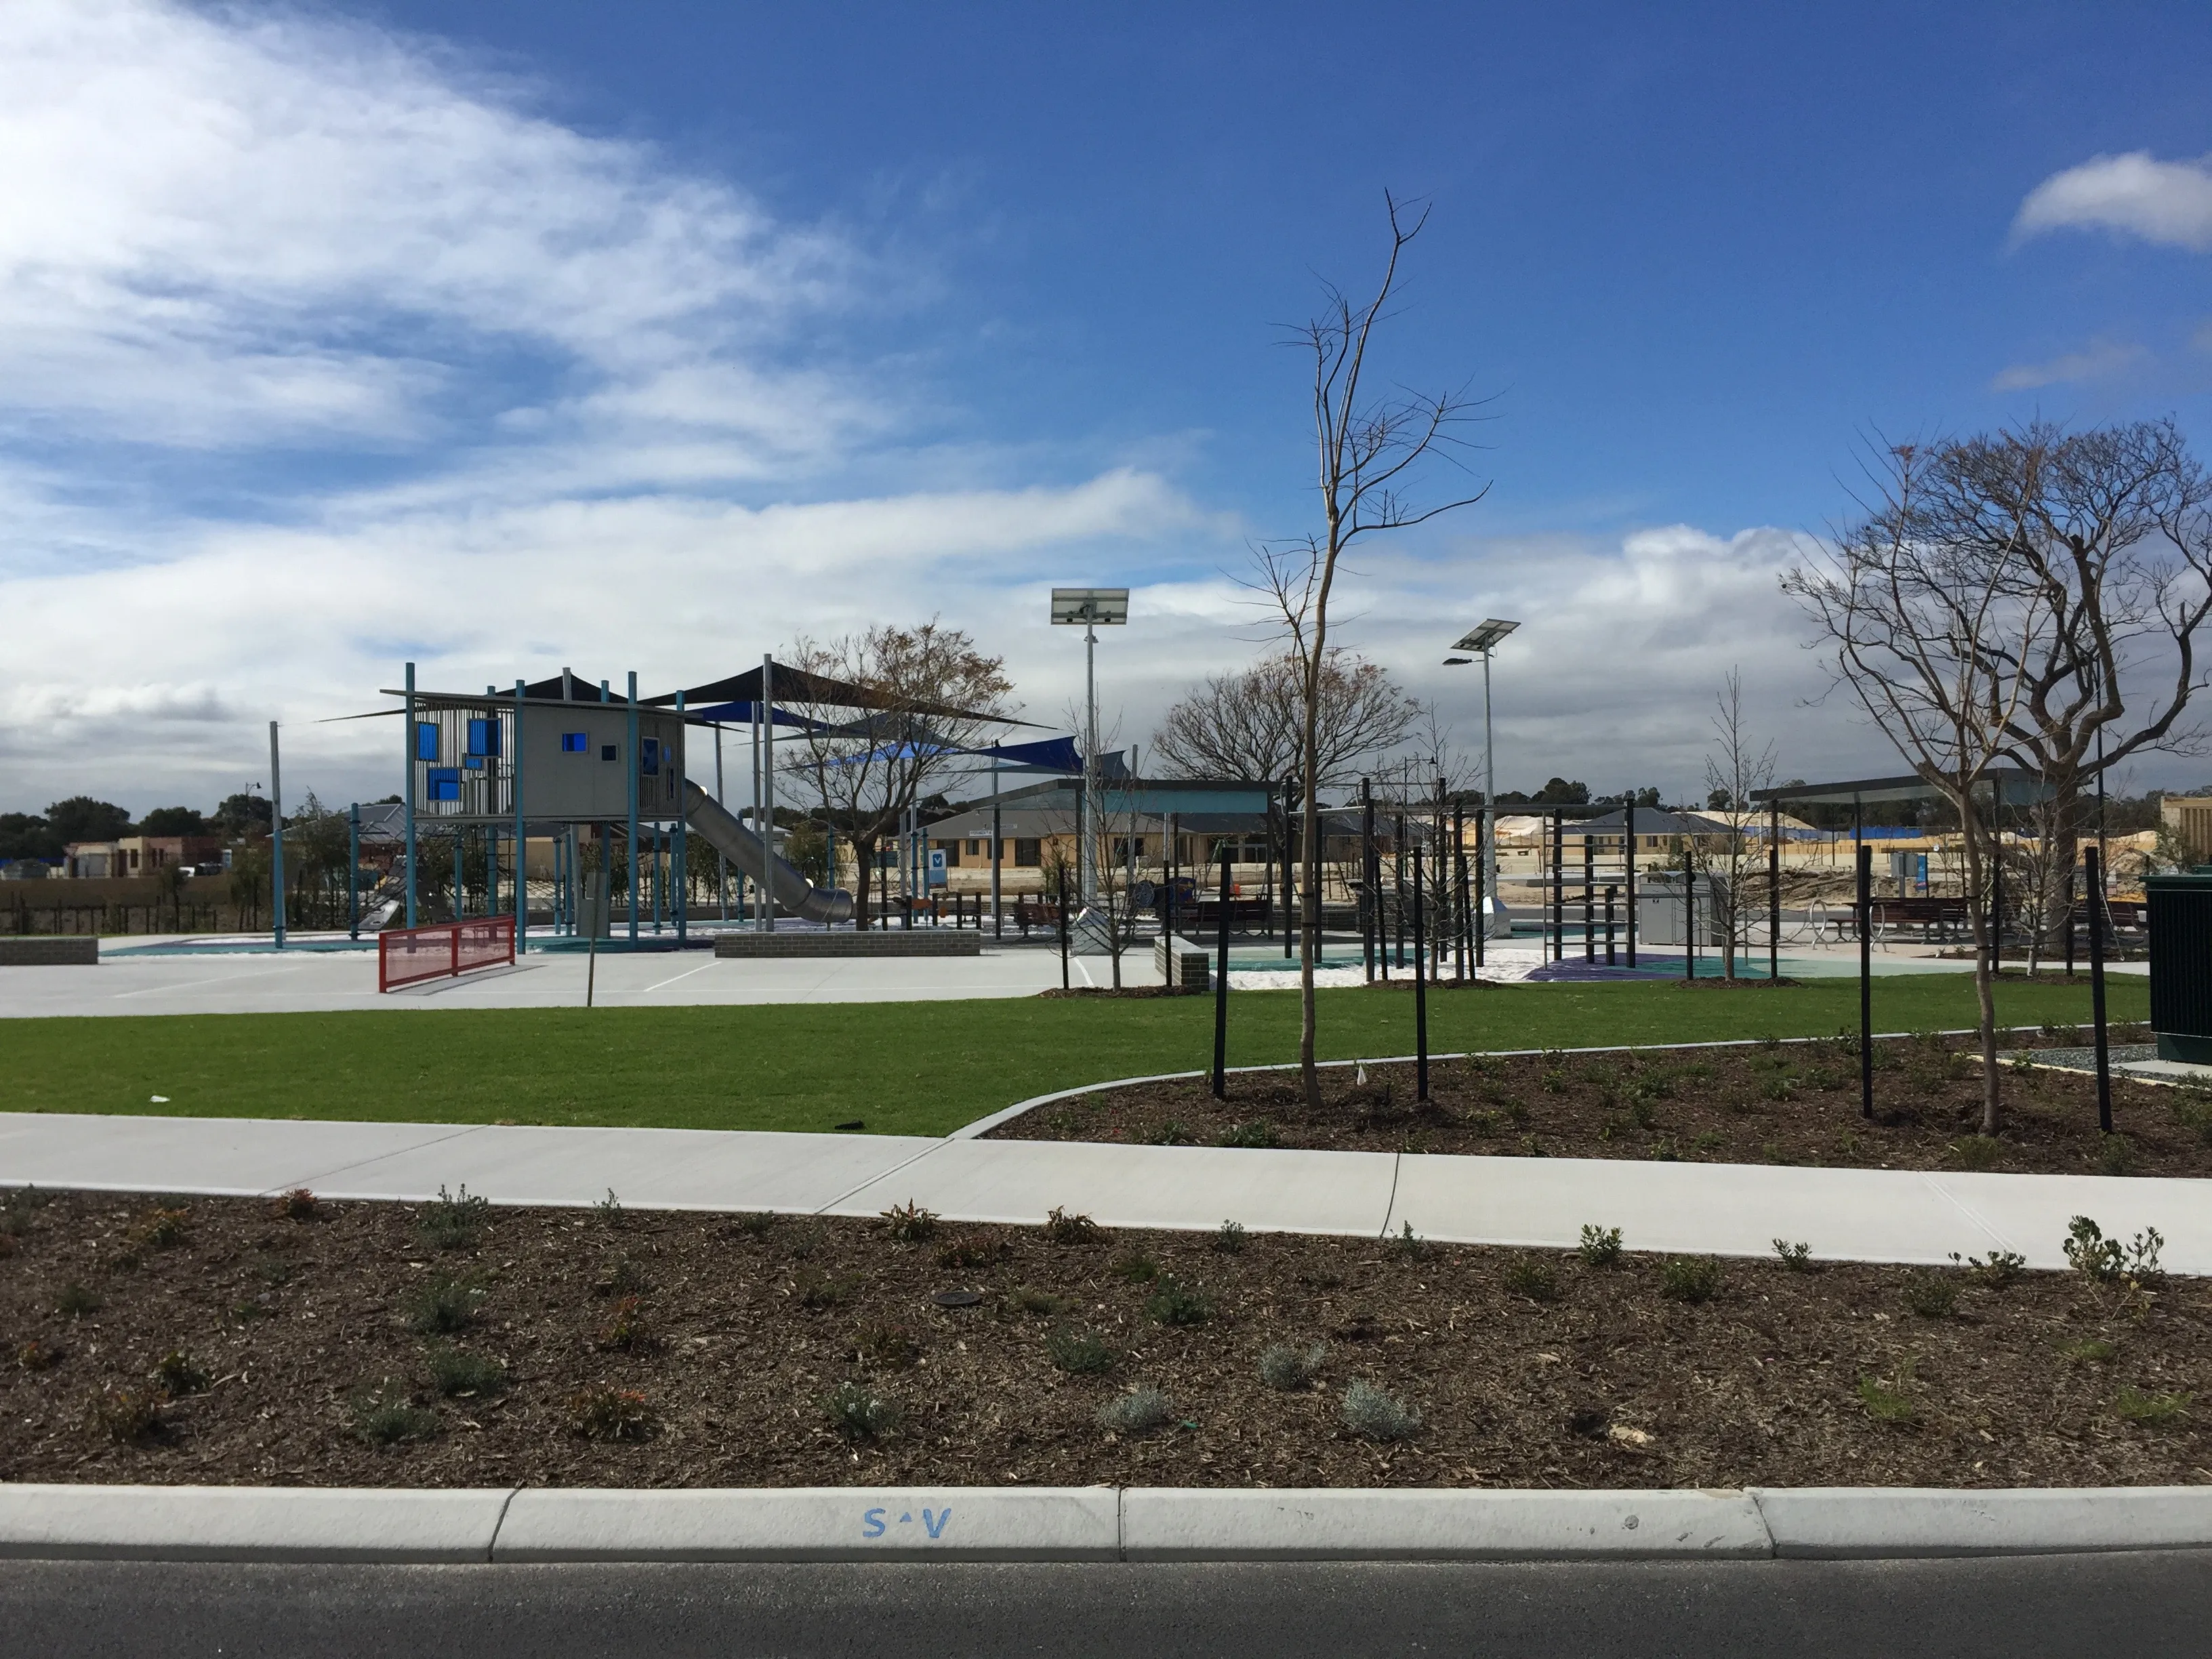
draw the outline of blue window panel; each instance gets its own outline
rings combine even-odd
[[[484,769],[485,762],[483,757],[473,755],[464,757],[463,765],[465,769],[473,771],[481,771]]]
[[[657,739],[643,738],[641,744],[641,773],[647,776],[658,776],[659,770],[660,744]]]
[[[460,776],[458,769],[432,769],[428,775],[427,799],[432,802],[458,802],[460,799]]]
[[[501,753],[501,723],[495,719],[471,718],[467,724],[467,751],[471,756],[495,757]]]
[[[607,744],[601,746],[600,756],[603,762],[614,762],[619,760],[619,745],[613,744]]]
[[[440,757],[440,737],[438,726],[431,722],[417,722],[416,726],[415,750],[416,759],[435,763]]]
[[[587,753],[589,750],[588,736],[585,732],[562,733],[562,751],[565,753]]]

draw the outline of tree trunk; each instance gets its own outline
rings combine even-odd
[[[1992,968],[1996,946],[1989,923],[1985,852],[1981,841],[1982,830],[1970,800],[1960,813],[1969,918],[1975,949],[1975,978],[1984,1087],[1982,1134],[1995,1137],[2000,1127],[2001,1073],[1996,1054],[1996,1030]]]

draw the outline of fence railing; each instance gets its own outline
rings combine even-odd
[[[515,962],[515,923],[511,915],[410,928],[389,929],[378,934],[380,993],[435,978],[456,976],[471,969]]]

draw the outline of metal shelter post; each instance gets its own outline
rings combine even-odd
[[[1625,805],[1624,817],[1624,883],[1626,909],[1626,963],[1631,969],[1638,966],[1638,905],[1636,883],[1636,805],[1632,792]]]
[[[1215,1012],[1211,1090],[1215,1099],[1225,1099],[1225,1049],[1228,1007],[1230,943],[1230,909],[1232,883],[1232,854],[1225,844],[1221,856],[1215,990]]]
[[[1429,1097],[1426,1002],[1426,975],[1421,965],[1425,946],[1423,907],[1421,901],[1424,875],[1422,850],[1418,845],[1413,849],[1413,884],[1416,896],[1413,916],[1416,969],[1414,989],[1415,996],[1417,1068],[1417,1103],[1426,1104]]]
[[[640,891],[639,846],[639,725],[635,672],[630,671],[628,677],[626,726],[628,750],[625,758],[628,780],[627,798],[628,938],[634,944],[638,937]]]
[[[1778,943],[1781,928],[1781,844],[1778,803],[1770,802],[1769,874],[1770,878],[1769,916],[1770,934],[1769,951],[1770,983],[1778,981]]]
[[[359,888],[360,838],[360,817],[358,802],[349,806],[349,938],[357,940],[360,933]]]
[[[417,740],[415,715],[416,665],[410,661],[405,665],[404,737],[403,810],[404,836],[404,902],[406,925],[410,929],[417,925],[417,844],[414,787]]]
[[[995,756],[992,758],[991,773],[992,787],[990,888],[994,939],[1003,938],[1002,909],[1002,817],[999,798],[1000,791],[1000,761]]]
[[[674,838],[674,851],[672,879],[673,892],[672,905],[678,942],[681,945],[687,938],[688,914],[688,830],[686,816],[683,810],[685,779],[679,769],[677,779],[678,812]],[[675,708],[679,722],[678,737],[680,748],[685,748],[683,719],[686,706],[684,694],[680,689],[676,695]]]
[[[284,947],[286,930],[284,896],[283,828],[277,721],[270,721],[270,792],[272,811],[272,915],[274,945],[280,950]]]
[[[763,653],[762,671],[762,778],[764,808],[762,832],[766,855],[763,863],[763,878],[774,868],[775,811],[773,653]],[[772,886],[764,880],[762,884],[763,932],[775,932],[775,902]]]
[[[516,954],[519,959],[526,947],[528,922],[528,884],[526,826],[524,786],[524,727],[526,682],[517,679],[514,690],[514,715],[509,769],[514,820],[514,930]]]

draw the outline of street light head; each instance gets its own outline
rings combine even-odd
[[[1129,591],[1126,588],[1054,588],[1051,592],[1050,621],[1053,625],[1121,625],[1127,623]]]
[[[1516,621],[1492,618],[1486,620],[1455,642],[1453,650],[1486,653],[1521,624]]]
[[[1464,665],[1472,662],[1474,659],[1467,656],[1453,655],[1443,659],[1443,665]]]

